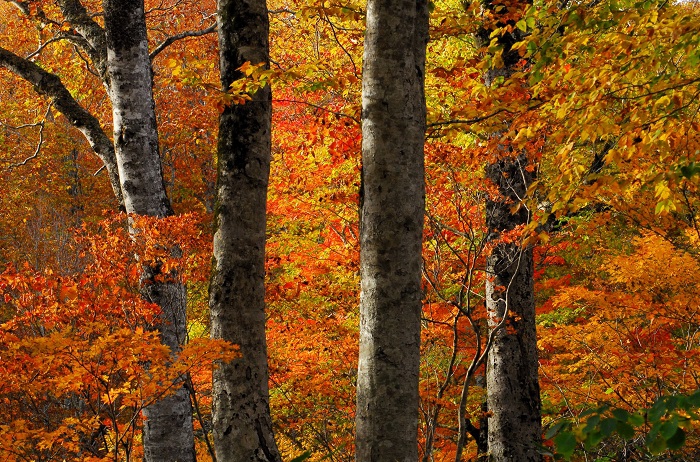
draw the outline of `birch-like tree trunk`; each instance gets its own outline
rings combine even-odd
[[[367,9],[362,98],[362,128],[361,245],[360,350],[357,385],[356,461],[417,461],[418,386],[420,342],[422,241],[425,200],[424,171],[424,136],[426,125],[426,111],[423,90],[426,48],[428,37],[428,8],[425,0],[369,0]]]
[[[523,203],[530,185],[535,179],[536,170],[529,162],[526,154],[513,153],[509,146],[502,145],[497,148],[497,159],[486,166],[486,177],[497,186],[498,196],[490,199],[486,205],[486,220],[489,241],[497,244],[487,259],[486,302],[490,328],[498,329],[488,355],[486,376],[487,384],[487,404],[490,415],[487,426],[488,460],[499,462],[538,462],[543,459],[540,452],[541,434],[541,406],[538,376],[538,361],[535,312],[533,255],[531,246],[524,246],[519,242],[499,242],[501,235],[531,221],[531,213]],[[498,76],[509,79],[522,57],[510,47],[523,38],[520,30],[513,28],[513,32],[498,34],[498,43],[501,48],[503,65],[488,71],[484,77],[486,85],[492,85]],[[499,22],[501,17],[509,17],[507,7],[493,12],[496,27],[505,26],[505,21]],[[483,46],[490,43],[492,28],[480,30],[479,38]],[[485,2],[485,8],[493,9],[492,2]]]
[[[214,259],[210,290],[211,328],[213,337],[226,340],[239,345],[242,356],[215,369],[213,380],[213,428],[215,451],[218,462],[266,461],[277,462],[281,460],[273,435],[269,406],[267,353],[265,330],[264,276],[266,227],[266,207],[271,149],[271,90],[268,85],[256,92],[247,104],[226,106],[219,119],[217,198],[215,216]],[[222,89],[227,90],[233,81],[244,76],[237,69],[246,62],[269,65],[268,14],[265,0],[218,0],[218,26]]]
[[[158,136],[152,87],[151,65],[148,50],[143,0],[103,0],[107,55],[107,69],[109,76],[109,91],[113,109],[114,143],[126,213],[159,217],[165,217],[173,213],[164,188],[158,145]],[[178,382],[174,393],[146,407],[144,411],[144,457],[147,462],[186,462],[195,460],[191,405],[188,391],[182,382]],[[144,267],[141,279],[143,295],[161,307],[161,315],[158,324],[163,343],[171,349],[173,355],[177,355],[186,339],[186,303],[184,286],[176,282],[164,282],[155,279],[160,270],[156,267]]]

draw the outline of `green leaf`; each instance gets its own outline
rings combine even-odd
[[[629,412],[623,409],[615,409],[612,411],[612,415],[618,420],[622,422],[626,422],[629,420],[630,414]]]
[[[643,425],[645,423],[645,419],[641,412],[642,411],[639,411],[632,414],[629,416],[628,421],[631,425],[635,427],[639,427]]]
[[[522,20],[517,21],[516,23],[516,27],[520,30],[524,32],[528,31],[527,30],[527,25],[526,21]]]
[[[563,429],[567,430],[570,426],[570,422],[565,420],[562,420],[548,429],[545,435],[545,439],[550,439],[556,435]]]
[[[688,402],[690,407],[696,407],[700,408],[700,390],[699,390],[694,393],[688,397]]]
[[[609,437],[616,430],[618,421],[613,418],[605,418],[600,423],[600,430],[603,437]]]
[[[593,415],[587,419],[586,424],[584,430],[587,433],[592,431],[596,428],[600,421],[600,415]]]
[[[530,55],[534,54],[537,50],[537,44],[533,41],[528,41],[527,46],[527,51],[528,55]]]
[[[674,415],[674,417],[662,423],[660,426],[659,432],[664,439],[668,440],[675,435],[678,429],[678,417]]]
[[[688,179],[690,179],[695,175],[696,175],[698,171],[695,162],[694,162],[686,166],[683,166],[679,167],[680,172],[682,176]]]
[[[684,445],[685,441],[685,431],[681,428],[677,428],[675,434],[666,440],[666,444],[670,450],[675,450],[679,449]]]
[[[587,437],[585,441],[585,445],[587,449],[591,449],[598,445],[602,440],[603,438],[601,431],[593,431],[587,435]]]
[[[535,84],[540,82],[544,78],[544,74],[540,71],[534,71],[534,72],[530,74],[530,84]]]
[[[576,439],[572,432],[562,432],[556,436],[553,440],[557,449],[557,453],[558,453],[567,460],[570,460],[576,446]]]
[[[650,422],[654,423],[658,422],[661,418],[666,412],[666,406],[664,401],[659,400],[650,408],[647,414],[647,417]],[[658,203],[662,205],[662,202]],[[658,210],[658,204],[657,207]],[[662,201],[665,202],[667,201]]]
[[[633,427],[626,422],[618,421],[617,424],[617,431],[620,436],[624,439],[629,440],[633,438],[635,433]]]
[[[688,63],[691,67],[695,67],[699,65],[700,65],[700,52],[696,51],[688,55]]]
[[[656,435],[658,436],[652,440],[647,442],[647,446],[649,450],[652,454],[657,455],[661,453],[666,450],[667,446],[666,440],[660,435]]]
[[[664,403],[664,408],[666,412],[670,412],[674,411],[677,407],[679,402],[679,398],[676,396],[672,395],[661,399]]]

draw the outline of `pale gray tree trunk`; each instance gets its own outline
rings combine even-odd
[[[543,459],[540,452],[541,434],[541,406],[538,376],[538,361],[535,310],[533,253],[531,246],[523,246],[519,239],[507,242],[499,241],[503,233],[530,222],[530,212],[524,203],[528,188],[535,178],[536,170],[528,161],[526,153],[514,153],[509,146],[499,145],[496,149],[496,160],[486,166],[486,177],[497,186],[498,195],[487,201],[486,208],[487,239],[497,244],[487,259],[486,302],[490,328],[497,329],[488,355],[486,376],[487,384],[487,404],[490,414],[487,425],[488,459],[497,462],[538,462]],[[503,67],[488,70],[483,78],[490,87],[498,77],[510,78],[521,58],[518,52],[511,49],[512,44],[522,39],[522,32],[516,29],[512,32],[499,35],[498,42],[502,49]],[[482,29],[479,35],[482,45],[490,43],[490,29]],[[509,12],[504,9],[494,13],[496,18]],[[491,3],[486,3],[486,8],[492,8]]]
[[[264,267],[266,228],[266,207],[271,149],[271,92],[268,86],[257,91],[246,104],[226,106],[219,120],[217,199],[215,211],[214,261],[210,289],[211,331],[214,338],[227,340],[240,346],[240,357],[215,369],[213,379],[213,428],[215,451],[218,462],[281,461],[274,438],[269,407],[267,351],[265,332]],[[218,0],[218,26],[222,89],[227,90],[233,81],[244,76],[236,69],[246,62],[269,64],[268,15],[265,0]]]
[[[173,213],[164,185],[158,147],[158,137],[152,88],[151,65],[148,50],[143,0],[104,0],[107,61],[110,85],[109,90],[113,108],[114,142],[126,213],[159,217],[165,217]],[[188,391],[181,380],[174,384],[176,392],[148,406],[144,411],[144,453],[146,461],[186,462],[195,460],[191,405]],[[164,282],[155,280],[160,272],[158,267],[143,267],[142,292],[148,300],[159,305],[162,313],[158,323],[163,343],[171,349],[173,355],[177,355],[186,339],[186,307],[184,286],[176,282]]]
[[[418,386],[420,345],[422,240],[425,197],[424,176],[424,140],[426,113],[423,89],[426,45],[428,38],[428,2],[421,0],[369,0],[367,10],[362,97],[362,127],[361,246],[360,347],[357,386],[356,461],[417,461]]]

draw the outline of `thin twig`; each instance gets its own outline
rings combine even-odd
[[[194,384],[191,377],[191,374],[188,372],[185,376],[185,383],[190,395],[195,412],[198,420],[202,428],[203,435],[206,446],[211,457],[213,462],[217,462],[216,455],[211,442],[209,438],[208,434],[202,415],[199,404],[194,387]]]
[[[347,49],[343,46],[338,37],[335,26],[328,15],[328,14],[324,9],[324,14],[326,22],[328,23],[331,29],[334,38],[336,42],[343,51],[348,57],[351,64],[353,68],[354,74],[356,76],[358,76],[358,71],[355,63],[353,57]]]
[[[171,36],[167,38],[162,42],[151,52],[149,56],[152,61],[160,52],[162,52],[166,48],[176,41],[191,37],[196,37],[205,35],[211,33],[215,32],[217,29],[217,24],[213,23],[208,28],[196,31],[187,31]]]
[[[29,54],[24,58],[26,59],[30,59],[38,54],[48,45],[54,42],[56,42],[62,40],[66,40],[69,38],[68,37],[61,35],[59,36],[53,37],[42,43],[39,46],[35,51]]]
[[[476,117],[471,119],[454,119],[442,121],[435,122],[427,124],[427,128],[438,127],[447,125],[466,124],[472,124],[480,122],[486,120],[499,114],[503,112],[512,113],[512,111],[502,108],[494,112],[483,116]]]
[[[351,119],[359,125],[361,122],[360,120],[353,116],[345,113],[334,111],[322,106],[312,103],[305,101],[285,99],[274,99],[273,102],[283,102],[308,105],[312,107],[329,113],[335,115],[339,117],[343,117]]]
[[[107,166],[103,165],[94,173],[93,172],[93,176],[97,176],[101,171],[103,171],[106,167]]]
[[[39,140],[33,154],[26,158],[22,161],[18,163],[12,164],[8,167],[8,170],[13,170],[14,168],[26,165],[30,160],[37,158],[40,153],[42,146],[43,146],[45,122],[51,110],[52,103],[49,105],[42,121],[36,124],[27,124],[20,127],[35,126],[39,126]]]

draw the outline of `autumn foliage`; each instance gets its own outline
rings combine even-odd
[[[140,293],[140,266],[157,260],[162,267],[162,277],[167,278],[169,268],[186,267],[190,270],[177,273],[182,282],[195,284],[202,281],[201,262],[180,255],[192,255],[192,245],[201,246],[201,223],[192,214],[164,221],[138,219],[131,223],[138,231],[134,239],[130,238],[123,215],[98,223],[99,235],[84,229],[77,232],[73,250],[82,261],[83,270],[80,274],[61,275],[50,269],[36,271],[26,265],[18,269],[9,267],[0,277],[0,288],[3,293],[0,368],[5,379],[0,394],[3,405],[0,429],[0,447],[6,460],[68,459],[91,460],[123,460],[138,457],[142,408],[170,391],[176,379],[186,376],[192,392],[200,395],[197,402],[206,405],[213,361],[229,358],[236,354],[235,346],[201,337],[201,332],[192,332],[191,340],[173,362],[168,348],[160,343],[158,333],[153,327],[160,314],[157,305],[145,302]],[[163,255],[162,248],[154,248],[153,241],[163,245],[163,235],[171,237],[170,244],[179,246],[177,256]]]
[[[359,290],[360,82],[364,3],[270,1],[273,69],[264,72],[250,63],[244,80],[227,94],[218,90],[216,39],[210,34],[175,42],[152,59],[165,183],[177,215],[162,221],[112,214],[115,204],[101,164],[67,120],[27,84],[0,67],[0,174],[3,182],[0,253],[0,456],[1,460],[137,460],[141,454],[141,409],[169,392],[175,380],[186,379],[193,401],[198,458],[209,460],[211,369],[237,352],[235,346],[208,339],[207,289],[210,271],[217,115],[224,104],[245,104],[247,93],[264,84],[273,85],[273,159],[268,207],[266,278],[271,406],[280,449],[286,461],[309,451],[313,460],[354,461],[353,441]],[[698,134],[700,39],[696,2],[607,1],[597,2],[491,2],[514,11],[512,21],[499,25],[494,34],[520,29],[526,37],[514,46],[520,57],[515,74],[486,85],[480,76],[502,58],[494,40],[480,48],[472,37],[492,19],[476,2],[434,1],[425,85],[428,108],[423,316],[419,450],[424,461],[455,460],[459,418],[464,415],[474,431],[486,421],[483,351],[488,342],[485,306],[485,261],[494,244],[487,244],[485,208],[496,188],[484,179],[484,167],[499,146],[527,154],[540,178],[518,205],[531,211],[531,224],[503,234],[499,239],[534,246],[543,425],[548,430],[568,418],[572,460],[697,460],[700,449],[697,414],[687,411],[658,418],[677,422],[666,438],[647,438],[651,420],[614,420],[612,409],[630,414],[652,407],[659,397],[692,393],[700,387],[700,138]],[[7,2],[0,4],[0,46],[26,56],[43,46],[33,60],[58,73],[72,93],[106,125],[110,118],[103,88],[67,40],[46,41],[67,26],[53,21],[53,2],[32,1],[27,16]],[[158,266],[160,278],[187,285],[190,341],[174,361],[154,330],[160,312],[141,296],[143,265]],[[178,32],[210,26],[214,2],[147,2],[152,48]],[[466,460],[476,456],[477,444],[470,435],[464,452]],[[589,429],[590,410],[609,406]],[[616,427],[602,434],[597,423],[605,419]],[[671,439],[679,427],[683,433],[682,446]],[[547,439],[542,452],[554,454],[556,447]]]

